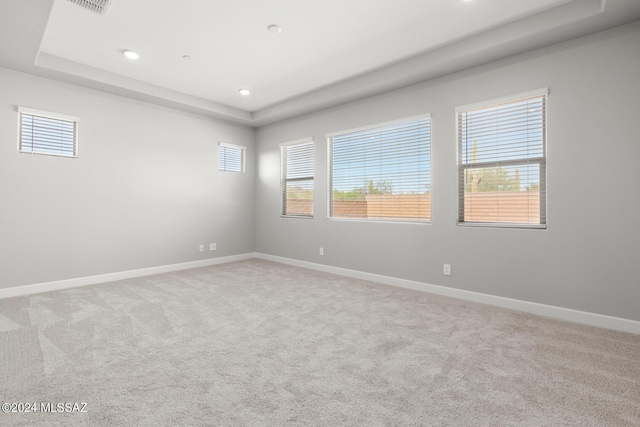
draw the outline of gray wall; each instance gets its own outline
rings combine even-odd
[[[640,220],[640,169],[640,27],[636,25],[537,51],[512,59],[341,106],[258,130],[256,248],[257,252],[545,304],[631,319],[640,321]],[[549,87],[548,110],[548,230],[534,230],[457,227],[456,223],[456,144],[454,107],[543,87]],[[326,133],[430,112],[432,116],[433,219],[431,224],[353,222],[327,219],[327,156]],[[280,218],[279,143],[310,136],[316,140],[315,219]],[[453,276],[442,275],[442,263],[452,263]],[[317,253],[320,246],[326,250],[323,258]]]
[[[252,252],[254,239],[255,163],[255,130],[47,80],[0,68],[0,288],[144,268]],[[79,158],[73,159],[17,153],[18,122],[17,105],[79,116]],[[248,146],[247,174],[217,172],[218,144],[219,140]],[[215,241],[219,250],[209,253],[207,245]],[[198,249],[199,244],[206,244],[206,252],[200,253]]]

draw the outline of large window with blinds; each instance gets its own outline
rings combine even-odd
[[[329,147],[330,210],[329,216],[333,218],[368,220],[403,221],[431,221],[431,122],[429,114],[397,121],[353,130],[327,134]]]
[[[457,108],[458,160],[458,224],[483,226],[546,228],[546,108],[547,88],[527,93]]]
[[[308,138],[280,144],[281,154],[281,212],[283,216],[294,217],[305,217],[309,218],[313,217],[314,166],[314,144],[312,138]]]
[[[245,157],[246,147],[238,145],[223,142],[219,142],[219,171],[240,173],[244,172],[245,166]]]
[[[79,118],[62,114],[38,110],[18,106],[20,135],[19,140],[19,149],[20,153],[40,154],[67,157],[77,157],[78,153],[78,128]]]

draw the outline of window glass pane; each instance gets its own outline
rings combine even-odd
[[[536,98],[503,105],[480,109],[460,114],[460,137],[462,141],[461,159],[463,163],[471,163],[544,157],[544,135],[545,127],[543,109],[544,98]]]
[[[467,111],[458,111],[459,189],[459,223],[473,224],[546,225],[546,185],[545,181],[546,159],[546,96],[540,95],[501,104],[477,108]]]
[[[286,201],[286,209],[283,213],[284,215],[297,216],[313,216],[313,180],[304,180],[306,181],[287,182],[285,183]]]
[[[313,141],[306,141],[297,144],[283,145],[281,149],[282,163],[282,214],[286,216],[292,216],[313,217],[314,163],[314,146]]]
[[[484,223],[509,223],[540,224],[540,168],[538,164],[526,165],[499,167],[471,168],[465,169],[465,188],[464,213],[465,221]]]
[[[431,142],[430,118],[423,118],[418,120],[330,136],[331,170],[331,216],[339,218],[410,220],[426,221],[431,219],[431,164],[430,160]]]
[[[72,121],[35,115],[22,112],[20,115],[20,139],[19,150],[22,152],[72,157],[77,156],[77,121]]]
[[[244,155],[245,149],[238,147],[232,147],[223,145],[219,145],[219,171],[238,172],[244,172]]]

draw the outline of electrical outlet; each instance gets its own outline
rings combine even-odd
[[[451,275],[451,265],[449,264],[444,264],[443,267],[443,274],[449,276]]]
[[[320,256],[324,256],[324,249],[325,248],[321,247],[319,249],[319,254]]]
[[[216,244],[217,243],[210,243],[209,248],[210,251],[215,251],[217,249]]]
[[[204,246],[202,243],[199,247],[199,251],[202,252],[204,251]]]

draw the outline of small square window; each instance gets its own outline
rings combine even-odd
[[[244,173],[245,169],[245,157],[246,147],[227,143],[219,142],[219,171]]]
[[[19,150],[22,153],[40,154],[67,157],[77,157],[78,139],[78,118],[57,113],[48,112],[18,107],[20,125]]]

